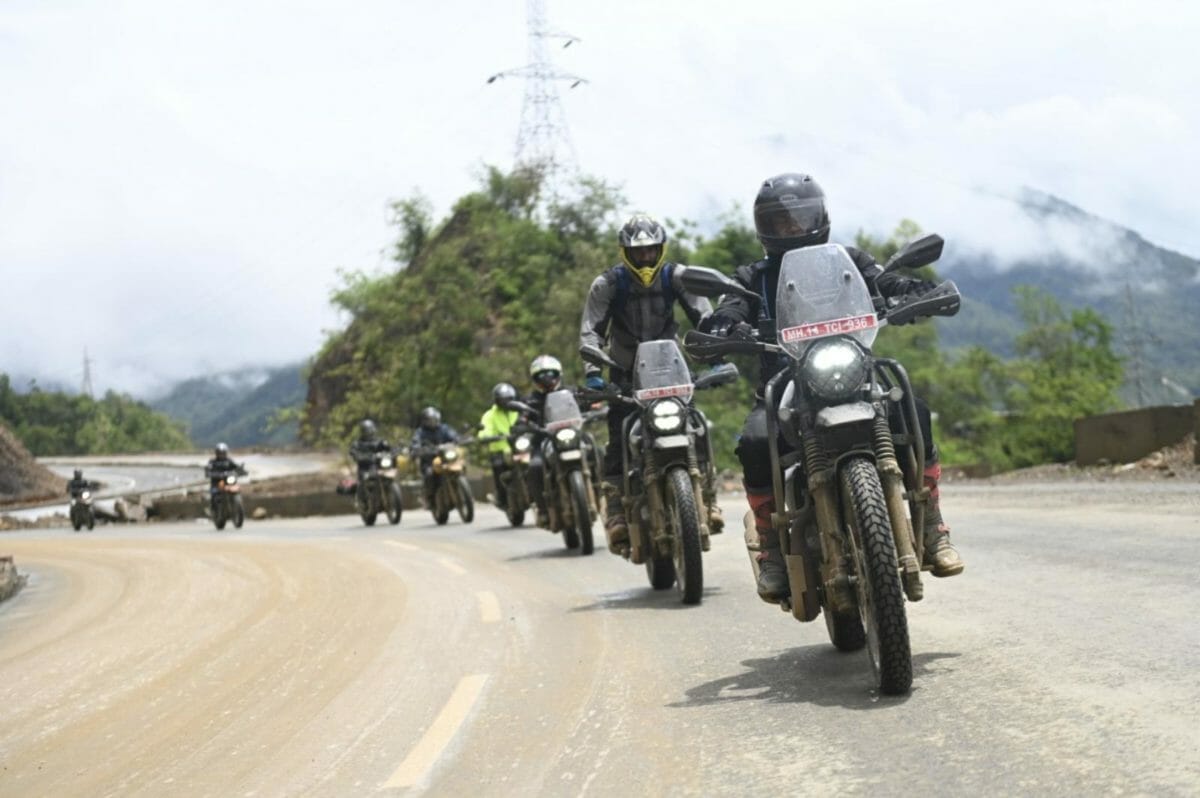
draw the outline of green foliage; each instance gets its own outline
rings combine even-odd
[[[7,375],[0,373],[0,418],[35,456],[125,453],[188,449],[190,444],[180,424],[127,396],[109,392],[99,401],[86,396],[42,391],[36,388],[25,394],[14,392]]]

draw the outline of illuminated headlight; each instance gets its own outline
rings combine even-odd
[[[232,485],[237,483],[237,475],[229,475],[226,479],[226,484]]]
[[[684,425],[683,406],[679,403],[670,399],[657,401],[651,408],[651,419],[653,428],[658,432],[673,432],[678,430]]]
[[[565,428],[556,432],[554,437],[557,444],[563,447],[569,447],[575,445],[578,438],[578,431],[572,428]]]
[[[85,501],[91,499],[91,492],[86,490],[81,493],[81,499]]]
[[[446,461],[452,461],[458,458],[458,452],[455,448],[450,448],[445,450],[443,456]]]
[[[517,452],[527,452],[531,447],[532,443],[530,437],[526,435],[522,435],[515,440],[514,447]]]
[[[386,469],[392,467],[393,461],[391,457],[385,457],[380,458],[380,467]]]
[[[862,349],[845,338],[822,341],[814,344],[805,361],[803,368],[803,376],[810,389],[819,397],[828,401],[840,401],[850,397],[860,390],[869,377],[870,359]]]

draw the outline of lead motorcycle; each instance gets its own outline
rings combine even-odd
[[[928,492],[922,485],[924,446],[909,376],[899,361],[874,356],[870,349],[882,326],[907,323],[924,316],[953,316],[962,302],[955,284],[947,280],[925,294],[892,303],[876,302],[849,255],[840,245],[829,244],[790,251],[782,259],[776,305],[778,320],[766,319],[757,332],[738,327],[727,339],[689,331],[684,347],[699,360],[714,359],[733,353],[777,353],[787,358],[787,366],[767,383],[764,395],[776,507],[784,509],[772,517],[787,567],[791,596],[780,605],[802,622],[823,614],[831,642],[843,652],[867,648],[877,690],[887,694],[906,694],[912,684],[912,661],[905,603],[922,599],[923,514]],[[714,270],[690,267],[678,278],[687,290],[710,297],[731,292],[757,304],[759,296]],[[943,240],[929,235],[905,247],[886,263],[884,272],[930,264],[940,258]],[[749,513],[746,519],[746,540],[757,579],[757,534]],[[781,438],[791,451],[781,451]]]
[[[214,525],[219,530],[223,530],[228,522],[232,520],[234,527],[239,529],[244,525],[245,515],[239,478],[249,475],[243,465],[235,465],[221,471],[206,467],[206,474],[210,479],[210,506]]]
[[[649,582],[658,591],[677,585],[683,604],[699,604],[703,593],[702,551],[710,549],[707,495],[715,499],[710,490],[714,460],[708,421],[692,401],[695,391],[735,382],[739,375],[731,363],[694,380],[675,339],[641,342],[635,353],[632,389],[628,394],[610,384],[608,391],[580,392],[586,399],[602,399],[631,405],[638,410],[624,419],[621,440],[608,442],[622,447],[622,504],[629,528],[630,546],[625,556],[634,564],[645,564]],[[585,346],[580,350],[583,359],[596,365],[619,369],[619,365],[597,347]]]
[[[85,526],[91,531],[95,525],[95,513],[93,505],[93,499],[91,490],[87,488],[72,492],[70,500],[69,513],[73,529],[77,532]]]

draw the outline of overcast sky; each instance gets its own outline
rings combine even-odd
[[[524,88],[519,80],[484,82],[495,71],[527,63],[523,0],[318,1],[2,0],[0,7],[0,370],[78,385],[84,345],[92,352],[97,387],[151,394],[172,379],[243,365],[283,363],[309,357],[339,320],[326,301],[340,269],[385,268],[386,203],[421,189],[440,213],[472,186],[481,163],[510,166]],[[948,247],[1036,249],[1006,198],[1025,185],[1048,191],[1192,256],[1200,255],[1195,189],[1200,183],[1200,107],[1196,87],[1200,4],[1192,2],[916,3],[879,2],[546,0],[551,25],[580,37],[579,45],[551,51],[558,67],[590,81],[562,96],[580,167],[621,186],[634,209],[709,223],[736,201],[745,212],[761,179],[782,171],[810,171],[827,190],[837,236],[890,229],[904,215],[948,236]]]

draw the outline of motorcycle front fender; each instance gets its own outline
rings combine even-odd
[[[825,429],[874,420],[876,413],[875,409],[870,403],[860,401],[822,408],[817,414],[815,424],[818,429]]]

